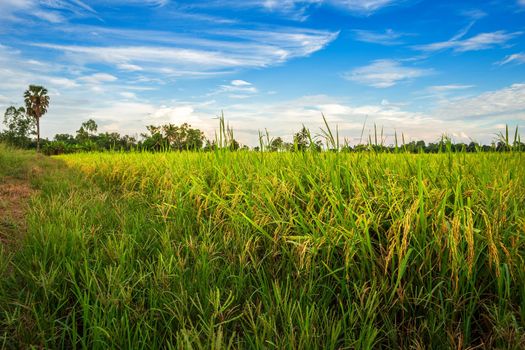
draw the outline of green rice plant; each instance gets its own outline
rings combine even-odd
[[[243,348],[337,349],[404,348],[522,348],[525,343],[525,166],[520,153],[477,153],[452,152],[444,138],[441,154],[412,154],[403,152],[404,134],[396,153],[368,152],[230,152],[223,147],[232,136],[223,120],[215,152],[119,153],[83,153],[47,158],[0,149],[0,168],[15,172],[26,166],[49,162],[44,173],[34,174],[31,181],[38,193],[31,201],[26,237],[16,252],[0,251],[0,345],[6,348]],[[328,147],[339,151],[338,133],[326,125],[319,136],[331,141]],[[372,145],[382,145],[384,135],[376,128]]]

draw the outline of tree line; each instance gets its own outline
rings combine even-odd
[[[75,134],[56,134],[52,140],[40,138],[40,120],[46,113],[49,107],[50,99],[47,89],[41,86],[30,85],[24,94],[25,107],[10,106],[5,110],[3,123],[6,129],[0,133],[0,142],[19,148],[35,149],[49,155],[90,151],[129,151],[133,150],[152,151],[211,151],[216,149],[249,150],[248,146],[240,144],[233,136],[233,130],[224,122],[224,116],[220,117],[219,132],[213,140],[206,138],[202,131],[186,123],[179,125],[170,124],[146,126],[146,132],[140,134],[140,139],[127,135],[122,135],[116,132],[97,133],[99,125],[92,119],[83,122]],[[305,151],[309,150],[318,152],[323,150],[349,152],[364,152],[368,151],[383,152],[437,153],[447,151],[460,152],[499,152],[515,150],[525,151],[525,144],[521,142],[517,127],[512,142],[508,127],[504,133],[499,133],[491,145],[482,145],[473,141],[469,143],[454,143],[450,137],[444,136],[436,142],[426,144],[423,140],[398,143],[397,133],[394,145],[385,145],[382,130],[379,136],[374,125],[374,136],[369,135],[367,142],[352,146],[347,142],[339,145],[339,137],[335,136],[323,116],[325,127],[320,134],[314,135],[304,126],[294,134],[291,143],[280,137],[271,138],[267,132],[259,134],[259,145],[251,149],[255,151],[284,152]]]

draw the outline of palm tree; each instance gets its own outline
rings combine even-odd
[[[31,116],[35,119],[37,127],[37,151],[41,150],[40,149],[40,118],[46,113],[49,106],[50,99],[48,95],[48,90],[41,86],[30,85],[28,89],[24,92],[24,97],[26,105],[27,114]]]

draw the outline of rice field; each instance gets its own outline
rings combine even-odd
[[[141,349],[364,349],[381,348],[447,349],[488,348],[513,349],[525,348],[525,160],[521,153],[475,153],[407,154],[311,152],[236,152],[108,153],[76,154],[44,159],[0,148],[0,179],[15,176],[27,178],[36,192],[27,211],[27,232],[17,247],[0,246],[0,347],[8,349],[24,348]]]

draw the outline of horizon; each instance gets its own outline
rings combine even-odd
[[[95,119],[100,131],[139,135],[148,124],[187,123],[203,130],[209,138],[218,127],[216,117],[223,112],[241,144],[258,145],[258,132],[268,129],[270,135],[288,140],[304,125],[314,132],[323,126],[322,112],[332,127],[338,125],[341,135],[356,144],[365,125],[365,135],[375,124],[389,135],[405,133],[408,140],[436,141],[443,133],[452,136],[456,142],[474,141],[488,145],[505,126],[522,126],[525,116],[525,0],[492,1],[480,5],[474,1],[380,0],[250,0],[239,4],[232,0],[191,1],[150,0],[144,1],[101,0],[3,0],[0,6],[0,108],[23,105],[23,93],[29,84],[43,85],[48,89],[51,100],[49,111],[41,121],[42,137],[51,138],[58,133],[74,133],[83,121]]]

